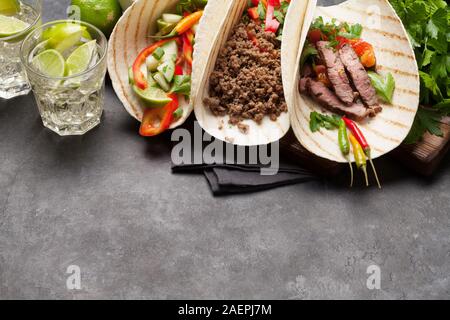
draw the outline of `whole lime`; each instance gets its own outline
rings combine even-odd
[[[110,35],[115,25],[119,19],[122,13],[122,10],[118,1],[119,0],[72,0],[71,3],[74,6],[78,6],[80,10],[80,18],[82,21],[90,23],[99,28],[106,36]]]

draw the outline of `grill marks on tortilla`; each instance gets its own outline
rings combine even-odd
[[[319,52],[321,58],[326,65],[327,69],[328,78],[334,88],[337,96],[346,104],[351,106],[355,99],[355,95],[350,83],[349,79],[345,71],[344,66],[337,53],[330,47],[330,42],[324,41],[318,41],[317,44],[317,48]]]
[[[365,69],[356,53],[350,45],[346,44],[339,50],[340,59],[345,67],[355,87],[358,91],[361,98],[367,106],[374,109],[379,108],[379,103],[376,92]]]

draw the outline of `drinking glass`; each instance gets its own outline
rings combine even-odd
[[[7,37],[0,37],[0,98],[9,99],[22,95],[28,94],[31,89],[30,85],[27,80],[25,72],[19,56],[19,53],[22,42],[26,35],[38,25],[40,25],[42,5],[41,0],[20,0],[20,11],[14,17],[30,25],[23,31]]]
[[[104,84],[106,69],[107,40],[104,34],[94,26],[84,22],[69,20],[60,20],[47,23],[32,31],[23,42],[20,55],[28,76],[44,126],[62,136],[71,135],[82,135],[100,124],[104,101]],[[97,56],[95,61],[88,69],[81,73],[70,76],[58,77],[51,77],[36,70],[32,64],[32,59],[38,46],[42,46],[42,33],[60,23],[78,23],[85,27],[92,39],[97,41]]]

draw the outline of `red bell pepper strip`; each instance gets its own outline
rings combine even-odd
[[[185,34],[188,40],[191,45],[192,46],[193,46],[195,38],[195,35],[193,30],[191,29],[187,31],[186,32]]]
[[[179,108],[179,102],[177,94],[169,94],[168,96],[173,100],[162,108],[155,109],[151,108],[146,109],[144,113],[143,120],[141,124],[140,131],[140,136],[148,137],[155,136],[165,131],[169,128],[173,121],[174,117],[174,112]],[[155,122],[158,122],[159,119],[159,125],[155,127]]]
[[[352,133],[359,144],[362,148],[365,154],[369,159],[372,168],[374,172],[375,177],[377,181],[378,186],[381,190],[381,183],[380,183],[376,169],[371,157],[371,148],[362,132],[355,122],[345,117],[343,117],[343,119],[347,127]]]
[[[189,32],[186,32],[186,33],[182,35],[183,45],[183,57],[186,62],[188,65],[189,69],[193,68],[192,67],[193,61],[193,48],[192,43],[189,39],[190,37]]]
[[[134,82],[138,88],[144,90],[148,87],[148,83],[140,69],[142,65],[146,62],[147,57],[151,55],[157,48],[174,39],[171,39],[173,38],[169,39],[161,40],[157,42],[142,50],[138,56],[133,64],[132,68],[134,77]]]

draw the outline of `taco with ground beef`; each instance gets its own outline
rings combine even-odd
[[[290,45],[286,46],[287,50],[296,51],[299,39],[285,39],[284,34],[286,27],[285,21],[291,2],[286,0],[222,0],[222,11],[226,9],[226,18],[217,29],[199,28],[193,67],[194,108],[197,119],[205,131],[218,139],[237,145],[258,145],[271,143],[283,137],[290,127],[286,98],[287,94],[283,85],[282,70],[283,41],[289,41]],[[207,9],[205,11],[205,18],[219,13]],[[299,4],[300,11],[306,12],[306,4]],[[291,59],[291,69],[295,68],[295,59]],[[303,15],[299,15],[297,23],[302,23]]]

